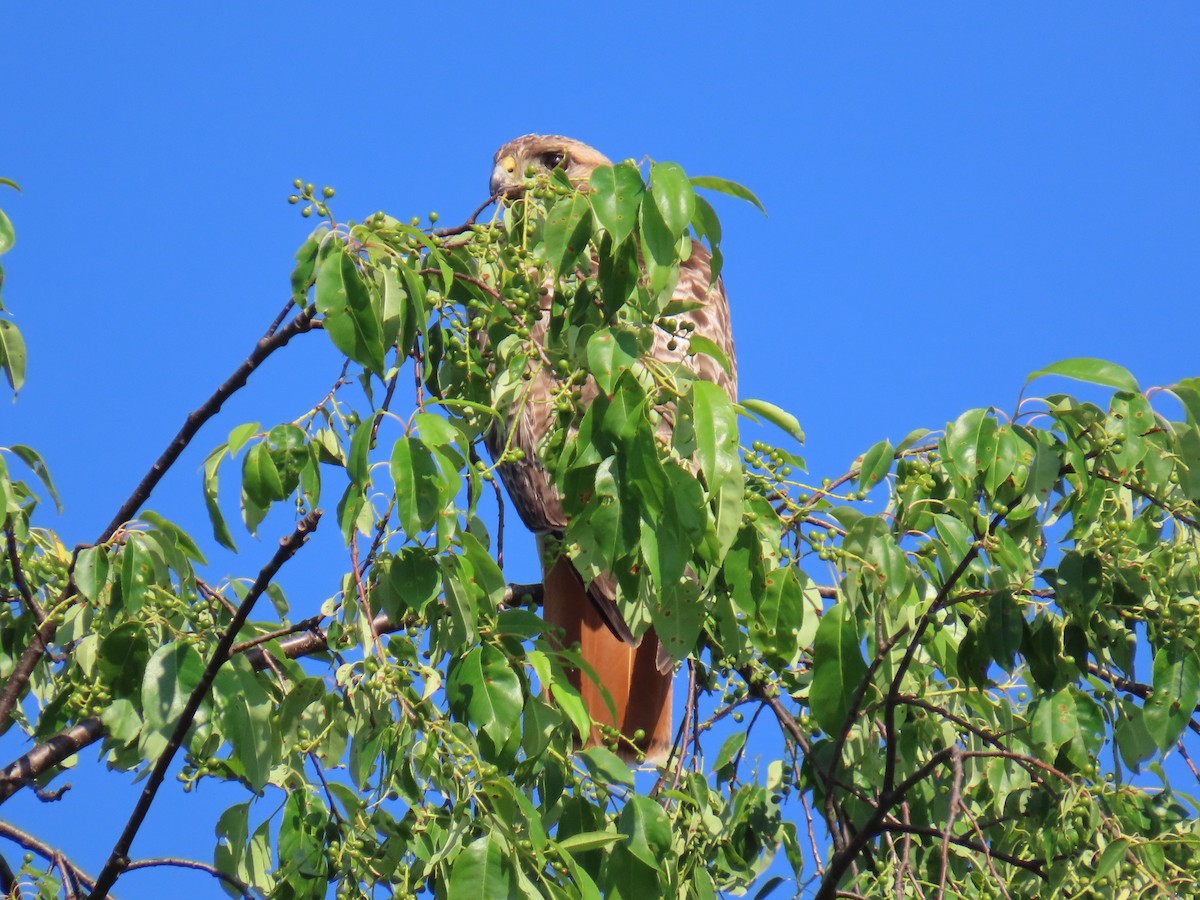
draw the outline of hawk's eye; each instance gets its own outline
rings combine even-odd
[[[547,169],[553,170],[561,165],[565,157],[564,151],[556,150],[542,154],[541,160]]]

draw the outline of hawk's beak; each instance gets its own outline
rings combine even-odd
[[[508,193],[514,188],[518,186],[517,169],[517,164],[514,156],[508,155],[497,161],[492,173],[490,181],[490,190],[493,197]]]

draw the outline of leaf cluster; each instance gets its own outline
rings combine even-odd
[[[1144,394],[1128,372],[1106,362],[1073,359],[1044,370],[1117,389],[1106,408],[1062,394],[1021,401],[1013,415],[971,409],[943,429],[869,447],[843,474],[809,483],[796,451],[738,434],[765,426],[791,447],[804,436],[792,415],[760,400],[734,401],[685,363],[691,355],[728,368],[721,349],[692,335],[674,293],[682,265],[702,251],[719,278],[721,227],[699,187],[754,199],[730,181],[688,177],[674,163],[601,167],[582,191],[558,172],[498,207],[491,221],[442,230],[376,213],[362,223],[334,221],[327,191],[299,188],[325,220],[298,250],[286,316],[177,439],[183,446],[260,362],[295,338],[322,331],[345,359],[328,392],[290,422],[237,424],[206,459],[201,487],[214,542],[234,549],[230,494],[250,535],[332,502],[346,566],[331,596],[289,597],[274,583],[242,627],[241,608],[267,573],[208,583],[202,538],[146,509],[142,487],[100,539],[73,552],[34,519],[38,489],[0,469],[6,551],[0,559],[1,720],[32,738],[37,747],[11,767],[1,794],[49,787],[72,753],[97,740],[110,767],[147,773],[162,759],[192,698],[204,694],[182,740],[184,791],[211,779],[242,784],[247,797],[220,817],[212,866],[232,893],[285,897],[352,896],[708,896],[750,888],[781,852],[797,889],[816,895],[1090,896],[1118,883],[1143,895],[1195,895],[1196,806],[1168,782],[1148,788],[1166,754],[1185,753],[1199,730],[1200,380]],[[653,775],[632,773],[618,757],[620,735],[578,752],[595,728],[566,674],[581,662],[537,616],[538,586],[507,585],[501,564],[504,528],[491,526],[498,471],[524,462],[503,426],[544,392],[549,436],[538,452],[568,516],[561,545],[586,575],[613,572],[622,614],[636,634],[652,625],[688,673],[687,712],[670,761]],[[53,493],[44,465],[31,449],[14,447],[0,462],[16,457]],[[236,639],[209,692],[200,675],[228,637]],[[51,859],[26,875],[56,883]],[[1185,419],[1170,422],[1161,403],[1181,405]]]

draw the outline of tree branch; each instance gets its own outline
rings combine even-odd
[[[184,740],[203,701],[207,696],[219,670],[229,658],[238,633],[248,618],[257,600],[274,578],[280,567],[294,555],[317,525],[322,512],[315,510],[301,519],[292,534],[282,540],[278,549],[268,564],[263,568],[238,608],[237,614],[220,638],[197,685],[190,695],[171,737],[156,763],[123,832],[117,841],[90,894],[90,898],[102,898],[129,864],[128,851],[165,777],[166,772]]]
[[[81,720],[31,750],[0,770],[0,804],[23,787],[34,784],[34,779],[105,736],[104,725],[99,717],[92,716]],[[294,659],[322,652],[328,649],[326,632],[317,627],[322,617],[314,616],[291,627],[250,639],[234,645],[230,653],[244,653],[253,667],[259,671],[267,667],[268,658],[260,645],[279,638],[279,649],[286,658]],[[506,587],[505,604],[511,604],[522,597],[531,596],[537,604],[541,604],[542,584],[511,583]],[[407,622],[394,623],[384,614],[373,619],[372,627],[377,635],[392,633],[407,627]]]
[[[186,417],[184,424],[168,446],[154,463],[95,543],[105,544],[126,522],[133,518],[165,474],[174,464],[204,424],[216,415],[228,399],[246,384],[250,376],[270,355],[287,344],[294,337],[311,329],[316,307],[310,307],[301,312],[280,330],[259,340],[251,353],[205,402]]]
[[[95,542],[96,545],[107,543],[126,522],[133,518],[165,474],[174,464],[204,424],[219,412],[226,400],[245,385],[250,375],[273,353],[284,346],[294,337],[312,328],[316,307],[310,307],[299,314],[280,330],[259,340],[252,352],[225,382],[199,407],[188,415],[181,429],[139,483]],[[59,622],[51,616],[41,623],[22,654],[0,693],[0,731],[5,727],[36,666],[53,640]],[[73,579],[74,558],[72,564],[72,579],[55,605],[60,607],[78,592]]]
[[[140,860],[131,862],[126,866],[125,871],[131,871],[136,869],[163,866],[168,866],[202,871],[226,883],[240,893],[245,898],[252,898],[250,887],[242,881],[231,875],[221,871],[214,866],[193,860],[170,857],[164,857]]]
[[[90,889],[94,886],[94,882],[81,870],[69,861],[58,851],[29,834],[4,821],[0,821],[0,837],[4,837],[14,842],[28,851],[35,853],[60,867],[66,873]]]
[[[100,739],[104,734],[104,727],[99,717],[89,717],[73,725],[36,747],[0,771],[0,804],[24,786],[32,784],[39,775],[60,763],[86,746]]]

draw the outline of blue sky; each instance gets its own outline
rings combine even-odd
[[[771,215],[719,198],[743,396],[765,398],[796,413],[810,437],[805,453],[815,477],[838,475],[872,442],[943,424],[970,406],[1012,407],[1026,374],[1061,357],[1098,356],[1124,364],[1147,386],[1200,374],[1197,331],[1200,272],[1200,6],[1188,3],[930,4],[605,4],[578,15],[569,7],[464,3],[419,7],[368,1],[340,10],[326,4],[7,4],[0,16],[0,175],[20,182],[24,194],[0,193],[19,238],[5,261],[4,298],[30,344],[28,383],[16,404],[0,401],[0,444],[29,443],[45,454],[68,508],[53,524],[68,545],[93,539],[191,409],[241,361],[286,299],[290,258],[309,227],[285,201],[293,178],[336,186],[335,214],[358,219],[380,208],[402,218],[436,209],[447,224],[460,220],[484,198],[494,147],[531,130],[571,134],[618,158],[648,156],[741,181],[757,192]],[[338,372],[333,355],[316,334],[271,361],[200,439],[148,505],[194,527],[202,516],[198,468],[205,453],[239,422],[290,420],[320,398]],[[95,872],[135,797],[121,776],[94,779],[81,772],[69,797],[80,811],[67,825],[26,798],[6,805],[4,815],[53,839]],[[134,852],[209,856],[214,810],[239,798],[206,787],[204,803],[163,801]],[[341,560],[330,528],[305,574],[290,575],[293,604],[314,606],[337,587],[330,575],[315,599],[308,588]],[[288,522],[272,518],[239,559],[212,553],[215,575],[255,572]],[[531,543],[512,531],[509,578],[533,579]],[[120,882],[121,897],[155,897],[155,876],[136,872]],[[5,763],[22,751],[11,733],[0,744]]]

